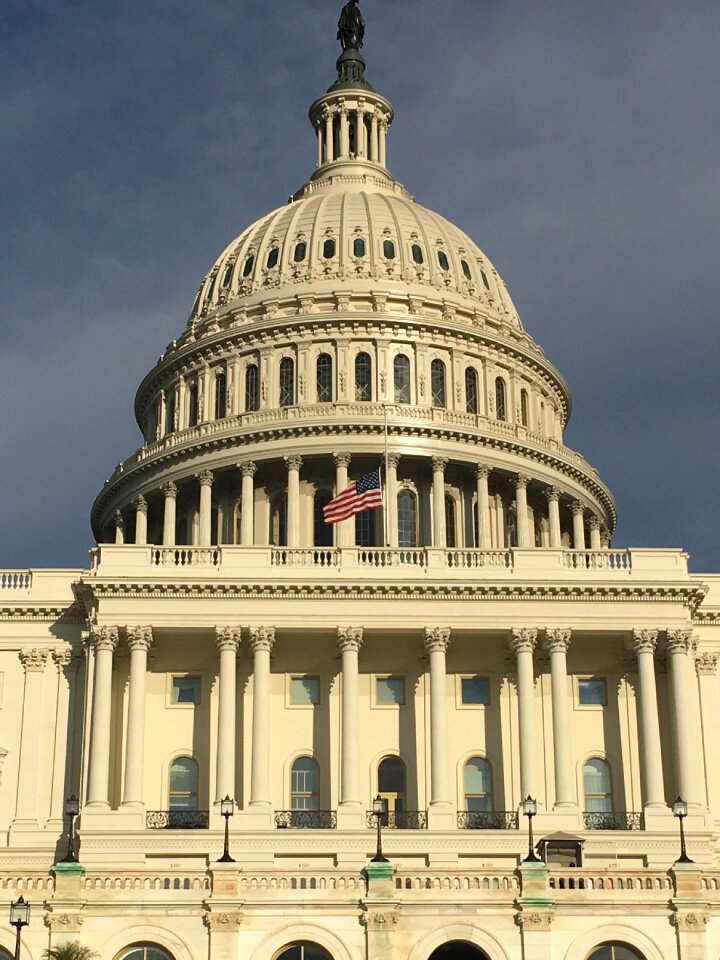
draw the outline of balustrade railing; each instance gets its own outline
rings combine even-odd
[[[403,830],[412,830],[427,829],[428,824],[427,811],[409,811],[391,811],[386,814],[381,821],[383,828]],[[376,827],[377,823],[377,815],[371,811],[367,811],[366,816],[366,825],[369,827]]]
[[[643,874],[631,871],[620,873],[609,869],[603,873],[582,868],[572,868],[564,871],[551,869],[548,879],[548,887],[554,891],[568,890],[601,891],[622,891],[633,892],[662,891],[665,898],[673,888],[672,881],[666,872],[651,871]]]
[[[146,815],[146,828],[151,829],[207,829],[209,825],[209,811],[165,810],[158,811],[148,811]]]
[[[510,550],[452,549],[445,551],[447,566],[451,568],[473,569],[478,568],[498,568],[509,569],[514,565]]]
[[[30,589],[32,585],[32,573],[29,571],[0,571],[0,589]]]
[[[321,548],[274,548],[271,553],[271,565],[276,566],[299,566],[340,567],[340,557],[337,550],[330,548],[325,549]]]
[[[641,812],[628,811],[606,812],[594,812],[584,811],[583,816],[583,824],[585,829],[592,830],[609,830],[620,831],[639,830],[643,829],[643,816]]]
[[[221,554],[219,549],[215,547],[198,547],[185,546],[181,547],[155,547],[152,551],[152,564],[158,566],[212,566],[219,567],[221,560]]]
[[[337,825],[337,814],[335,810],[284,810],[275,812],[275,827],[282,829],[335,829]]]
[[[464,829],[506,830],[517,829],[519,825],[519,818],[518,811],[459,811],[457,815],[457,828]]]
[[[563,552],[563,562],[566,567],[572,569],[578,569],[624,571],[631,572],[631,556],[629,551],[604,549],[602,550],[572,550]]]

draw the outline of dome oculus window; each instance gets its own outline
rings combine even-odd
[[[279,376],[280,384],[279,403],[280,407],[291,406],[295,403],[295,372],[294,361],[290,358],[285,357],[280,364]]]
[[[307,244],[301,241],[296,244],[293,257],[295,263],[299,263],[303,262],[306,258],[307,252]]]
[[[422,248],[419,244],[412,244],[411,250],[412,258],[415,264],[420,265],[424,264],[424,256]]]
[[[250,255],[246,259],[243,270],[243,277],[248,278],[251,274],[253,270],[255,259],[254,255]]]
[[[336,242],[333,238],[329,238],[324,241],[323,246],[323,257],[327,260],[331,259],[335,257],[336,249]]]
[[[364,238],[355,238],[353,245],[353,253],[356,258],[364,258],[366,254],[366,244]]]
[[[252,412],[259,410],[259,373],[257,364],[249,364],[246,369],[245,382],[245,411]]]
[[[272,269],[276,267],[278,263],[279,257],[279,247],[274,247],[269,250],[267,261],[267,268]]]
[[[468,263],[465,259],[461,259],[461,266],[465,277],[468,281],[472,281],[473,277],[472,278],[472,273],[470,267]]]
[[[431,387],[432,403],[433,407],[446,408],[446,378],[445,365],[440,359],[434,359],[431,365]]]
[[[407,356],[400,354],[394,358],[394,397],[395,403],[410,404],[410,362]]]
[[[333,374],[333,369],[332,358],[329,354],[323,353],[318,357],[316,366],[317,386],[317,400],[321,403],[331,402],[333,398],[332,384]]]
[[[447,255],[444,250],[438,250],[438,262],[441,269],[445,272],[449,272],[450,268],[449,261]]]
[[[383,240],[383,255],[385,259],[390,260],[394,260],[396,255],[395,250],[395,245],[393,241],[388,239]]]
[[[366,352],[357,353],[355,360],[355,399],[358,401],[372,401],[372,361],[370,355]]]

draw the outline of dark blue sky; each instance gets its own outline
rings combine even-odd
[[[716,1],[598,0],[363,0],[369,80],[395,105],[397,117],[389,139],[389,166],[419,200],[465,228],[494,261],[515,299],[525,326],[569,379],[575,410],[566,440],[598,467],[619,501],[618,545],[684,547],[697,570],[720,570],[717,519],[720,267],[720,103],[720,6]],[[132,411],[135,387],[166,345],[183,328],[199,282],[219,251],[250,222],[287,199],[312,171],[316,149],[306,115],[309,103],[333,81],[339,0],[274,3],[262,0],[4,0],[2,8],[0,200],[4,228],[1,235],[2,349],[0,353],[0,568],[85,565],[91,541],[88,510],[106,475],[140,443]]]

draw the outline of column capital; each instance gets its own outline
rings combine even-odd
[[[589,519],[588,523],[590,530],[595,530],[599,531],[602,527],[602,522],[601,518],[596,515],[592,515]]]
[[[126,626],[128,648],[132,651],[139,650],[148,651],[153,643],[153,635],[151,626]]]
[[[451,632],[450,628],[444,628],[437,627],[433,628],[426,628],[424,645],[428,653],[437,652],[445,653],[449,645]]]
[[[476,477],[478,480],[483,479],[488,479],[491,472],[492,468],[487,465],[482,463],[478,463],[475,467]]]
[[[262,651],[270,652],[274,646],[275,640],[275,627],[250,627],[250,645],[253,652]]]
[[[656,649],[659,631],[655,629],[647,629],[636,629],[632,630],[633,646],[636,655],[647,653],[654,655]]]
[[[148,509],[148,504],[147,500],[144,495],[140,494],[133,499],[133,505],[138,512],[142,512],[147,513]]]
[[[95,625],[91,628],[90,635],[90,644],[98,650],[108,650],[113,651],[117,648],[118,642],[118,628],[115,626],[99,626]]]
[[[257,472],[257,465],[253,460],[248,460],[237,463],[237,465],[243,477],[254,477]]]
[[[178,495],[178,486],[173,482],[171,481],[162,486],[162,491],[166,499],[176,499]]]
[[[573,516],[582,515],[584,514],[585,508],[584,504],[579,500],[573,500],[570,505],[571,511]]]
[[[216,626],[215,631],[217,648],[221,652],[229,649],[236,654],[241,642],[241,626]]]
[[[572,630],[568,628],[548,628],[545,632],[545,641],[544,646],[550,653],[557,652],[567,653],[571,640],[572,634]]]
[[[510,642],[510,647],[516,654],[522,652],[533,652],[537,642],[537,636],[538,632],[536,628],[512,628],[512,634]]]
[[[68,647],[62,647],[60,648],[56,648],[51,651],[51,657],[55,664],[58,674],[61,674],[70,664],[72,660],[72,650]]]
[[[212,487],[214,480],[214,473],[208,469],[196,474],[196,477],[201,487]]]
[[[516,489],[527,489],[529,483],[531,479],[528,475],[521,474],[517,474],[512,481]]]
[[[283,457],[286,464],[288,471],[297,471],[299,472],[303,465],[303,460],[302,456],[296,455]]]
[[[116,510],[114,514],[114,525],[116,529],[120,529],[122,530],[124,526],[124,522],[122,513],[120,510]]]
[[[449,461],[448,458],[433,456],[432,459],[432,468],[434,473],[439,472],[445,473],[444,472]]]
[[[667,649],[670,654],[687,654],[691,652],[693,648],[693,636],[691,628],[682,628],[680,629],[669,629],[666,631],[667,643]]]
[[[548,502],[559,502],[561,494],[561,490],[556,486],[551,486],[544,489],[544,494]]]
[[[399,465],[401,458],[400,454],[388,454],[387,459],[387,466],[396,469]]]
[[[348,452],[334,452],[332,455],[334,463],[336,467],[349,467],[351,460],[351,454]]]
[[[363,641],[363,627],[339,627],[337,632],[338,634],[338,645],[342,653],[349,651],[359,652]]]
[[[49,651],[37,648],[30,649],[21,649],[18,654],[20,660],[23,666],[25,674],[30,673],[43,672],[47,662]]]
[[[711,652],[704,652],[697,655],[695,662],[697,675],[716,675],[720,654]]]

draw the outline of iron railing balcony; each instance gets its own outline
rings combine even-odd
[[[519,828],[519,816],[518,811],[459,811],[457,815],[457,828],[464,829],[506,830]]]
[[[634,811],[594,812],[584,811],[583,816],[583,827],[588,830],[611,830],[618,831],[641,830],[644,826],[642,813]]]
[[[275,826],[280,829],[335,829],[337,825],[337,814],[335,810],[283,810],[274,812]]]
[[[393,811],[389,812],[382,817],[381,822],[382,827],[391,829],[408,830],[412,830],[427,829],[428,823],[427,811],[419,811],[409,810],[407,811]],[[371,811],[367,811],[366,816],[366,825],[369,827],[376,827],[377,823],[377,815]]]
[[[151,829],[207,829],[209,825],[209,811],[169,810],[160,810],[158,811],[147,811],[146,818],[146,828]]]

